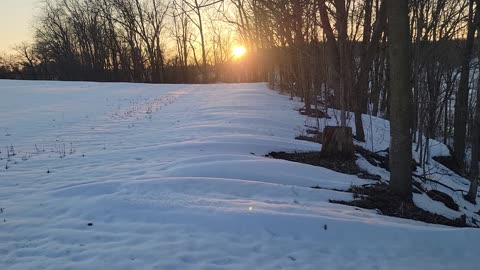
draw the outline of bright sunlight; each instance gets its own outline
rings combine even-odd
[[[233,53],[234,58],[240,58],[245,55],[246,51],[246,48],[244,46],[238,45],[236,46],[234,46],[232,51]]]

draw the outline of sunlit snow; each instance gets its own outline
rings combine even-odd
[[[0,81],[0,269],[436,269],[475,269],[480,263],[477,248],[480,231],[473,229],[460,229],[383,216],[372,210],[364,210],[329,203],[328,199],[351,200],[353,195],[342,191],[354,184],[365,184],[371,181],[313,166],[263,157],[271,151],[308,151],[321,149],[319,144],[293,139],[305,130],[305,125],[315,123],[295,111],[303,104],[267,88],[265,84],[164,85],[115,83],[21,81]],[[383,120],[368,118],[364,121],[376,121],[370,131],[380,135],[364,144],[365,148],[387,148],[388,127]],[[358,164],[385,178],[387,173],[359,159]],[[434,204],[423,197],[416,197],[416,203],[429,207]],[[463,180],[455,180],[461,188],[465,188]],[[439,212],[445,212],[445,207],[437,206]],[[326,189],[310,189],[314,185]]]

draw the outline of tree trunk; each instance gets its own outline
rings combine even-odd
[[[352,81],[353,77],[352,71],[353,71],[351,54],[348,42],[348,16],[345,4],[345,0],[335,0],[336,14],[336,23],[338,34],[338,40],[337,44],[339,53],[339,72],[340,94],[340,109],[341,113],[340,117],[341,127],[347,127],[347,113],[352,109],[347,107],[352,102],[348,102],[350,96],[351,97],[353,85]],[[363,133],[363,125],[361,131]]]
[[[473,124],[472,148],[471,155],[471,166],[470,173],[471,181],[469,191],[465,199],[473,203],[476,203],[476,199],[478,188],[479,163],[479,156],[478,154],[480,150],[479,144],[480,134],[480,89],[477,87],[477,101],[475,113],[475,118]]]
[[[469,191],[465,198],[472,203],[476,203],[477,192],[478,190],[479,163],[480,141],[480,76],[477,82],[477,90],[475,111],[473,123],[472,145],[471,158],[471,168],[470,172],[471,180]],[[480,26],[477,24],[477,30],[479,34],[480,34]],[[479,6],[476,7],[477,13],[480,8]],[[477,41],[480,41],[480,35],[477,37]],[[480,52],[480,48],[478,51]]]
[[[207,83],[208,81],[207,64],[206,53],[204,36],[204,32],[202,19],[200,7],[199,3],[195,0],[196,10],[198,18],[198,26],[200,34],[201,43],[202,57],[202,83]]]
[[[359,72],[356,84],[353,90],[355,98],[354,107],[356,137],[357,141],[365,142],[365,135],[362,118],[362,113],[367,113],[369,81],[369,74],[371,69],[373,58],[374,49],[377,45],[383,31],[383,25],[382,14],[379,14],[380,19],[377,20],[375,29],[375,33],[371,39],[372,4],[373,6],[372,0],[367,0],[365,3],[365,8],[363,28],[363,39],[361,49],[361,57],[360,72]],[[383,3],[381,7],[385,7]]]
[[[461,170],[464,170],[465,166],[464,162],[465,156],[466,129],[468,116],[468,97],[469,87],[470,65],[475,33],[474,20],[478,16],[477,11],[474,17],[473,14],[473,0],[470,0],[469,7],[468,27],[466,45],[463,57],[463,61],[461,70],[461,74],[458,91],[455,100],[454,127],[454,153]]]
[[[410,56],[409,52],[410,44],[410,40],[408,10],[408,0],[387,0],[388,31],[389,39],[390,73],[390,152],[389,163],[391,176],[390,177],[390,188],[392,192],[397,194],[405,200],[412,200],[411,167],[411,152],[412,147],[410,133],[410,95],[411,90],[410,83]]]

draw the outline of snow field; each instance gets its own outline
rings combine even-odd
[[[353,199],[350,193],[335,190],[372,182],[322,168],[263,157],[271,151],[311,151],[320,149],[321,145],[293,139],[304,131],[304,124],[313,125],[313,121],[295,112],[302,104],[270,90],[263,84],[159,85],[112,83],[0,81],[0,127],[4,133],[0,137],[0,269],[414,269],[449,269],[472,268],[480,263],[476,252],[479,230],[451,228],[379,215],[374,211],[327,203],[329,199]],[[364,147],[388,147],[388,140],[380,142],[388,128],[384,121],[375,117],[374,142]],[[359,166],[376,172],[386,180],[388,173],[359,159]],[[434,202],[421,196],[426,208],[431,208]],[[464,179],[448,178],[463,187]],[[440,205],[438,211],[445,212],[444,206]],[[9,157],[12,145],[15,155]],[[310,189],[317,185],[325,189]]]

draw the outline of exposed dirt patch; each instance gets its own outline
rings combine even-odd
[[[359,154],[365,158],[369,163],[375,166],[384,168],[388,170],[389,163],[388,154],[388,150],[384,151],[383,155],[376,153],[371,152],[359,146],[355,146],[355,152]]]
[[[355,146],[355,152],[361,155],[370,163],[375,166],[385,168],[388,172],[389,170],[389,149],[387,149],[383,151],[374,153],[367,150],[359,146]],[[416,171],[418,166],[420,166],[413,158],[411,161],[411,166],[412,172]]]
[[[323,111],[319,109],[316,109],[312,108],[308,113],[305,108],[302,108],[298,110],[301,115],[306,115],[311,117],[322,118],[330,119],[330,116],[326,113]]]
[[[317,129],[313,129],[309,128],[310,129],[306,129],[306,133],[309,134],[310,134],[322,137],[323,135],[324,134]]]
[[[462,175],[461,172],[460,166],[457,160],[452,156],[435,156],[431,158],[433,159],[451,170],[458,174],[458,175]]]
[[[436,190],[430,190],[425,193],[433,200],[441,202],[447,207],[453,210],[458,211],[459,211],[459,207],[452,198],[448,195],[440,191]]]
[[[412,192],[414,193],[421,194],[426,192],[421,183],[417,181],[413,180],[415,181],[412,181]]]
[[[466,216],[462,214],[462,217],[453,220],[437,214],[429,212],[417,207],[413,202],[405,202],[399,197],[390,191],[387,185],[379,183],[379,184],[367,186],[355,186],[348,190],[353,193],[355,200],[351,201],[344,201],[330,200],[331,203],[335,203],[353,206],[368,209],[377,209],[380,213],[384,215],[397,217],[416,220],[434,224],[439,224],[457,227],[469,227],[466,222]]]
[[[313,137],[301,135],[296,137],[295,138],[295,139],[300,140],[308,141],[317,143],[321,144],[322,142],[322,137],[320,136],[313,136]]]
[[[345,190],[334,188],[325,188],[318,185],[315,186],[313,186],[309,188],[316,189],[327,190],[331,190],[341,192],[348,192]]]
[[[300,140],[308,141],[317,143],[322,144],[323,140],[323,133],[318,130],[319,129],[313,128],[308,128],[307,130],[306,128],[306,133],[313,136],[300,135],[295,138],[295,139]]]
[[[355,163],[355,159],[335,159],[330,157],[326,158],[322,157],[321,152],[302,152],[300,153],[272,152],[265,156],[268,156],[277,159],[281,159],[296,162],[317,166],[323,167],[342,173],[359,176],[359,178],[377,180],[381,180],[381,177],[378,175],[373,175],[363,170]]]

